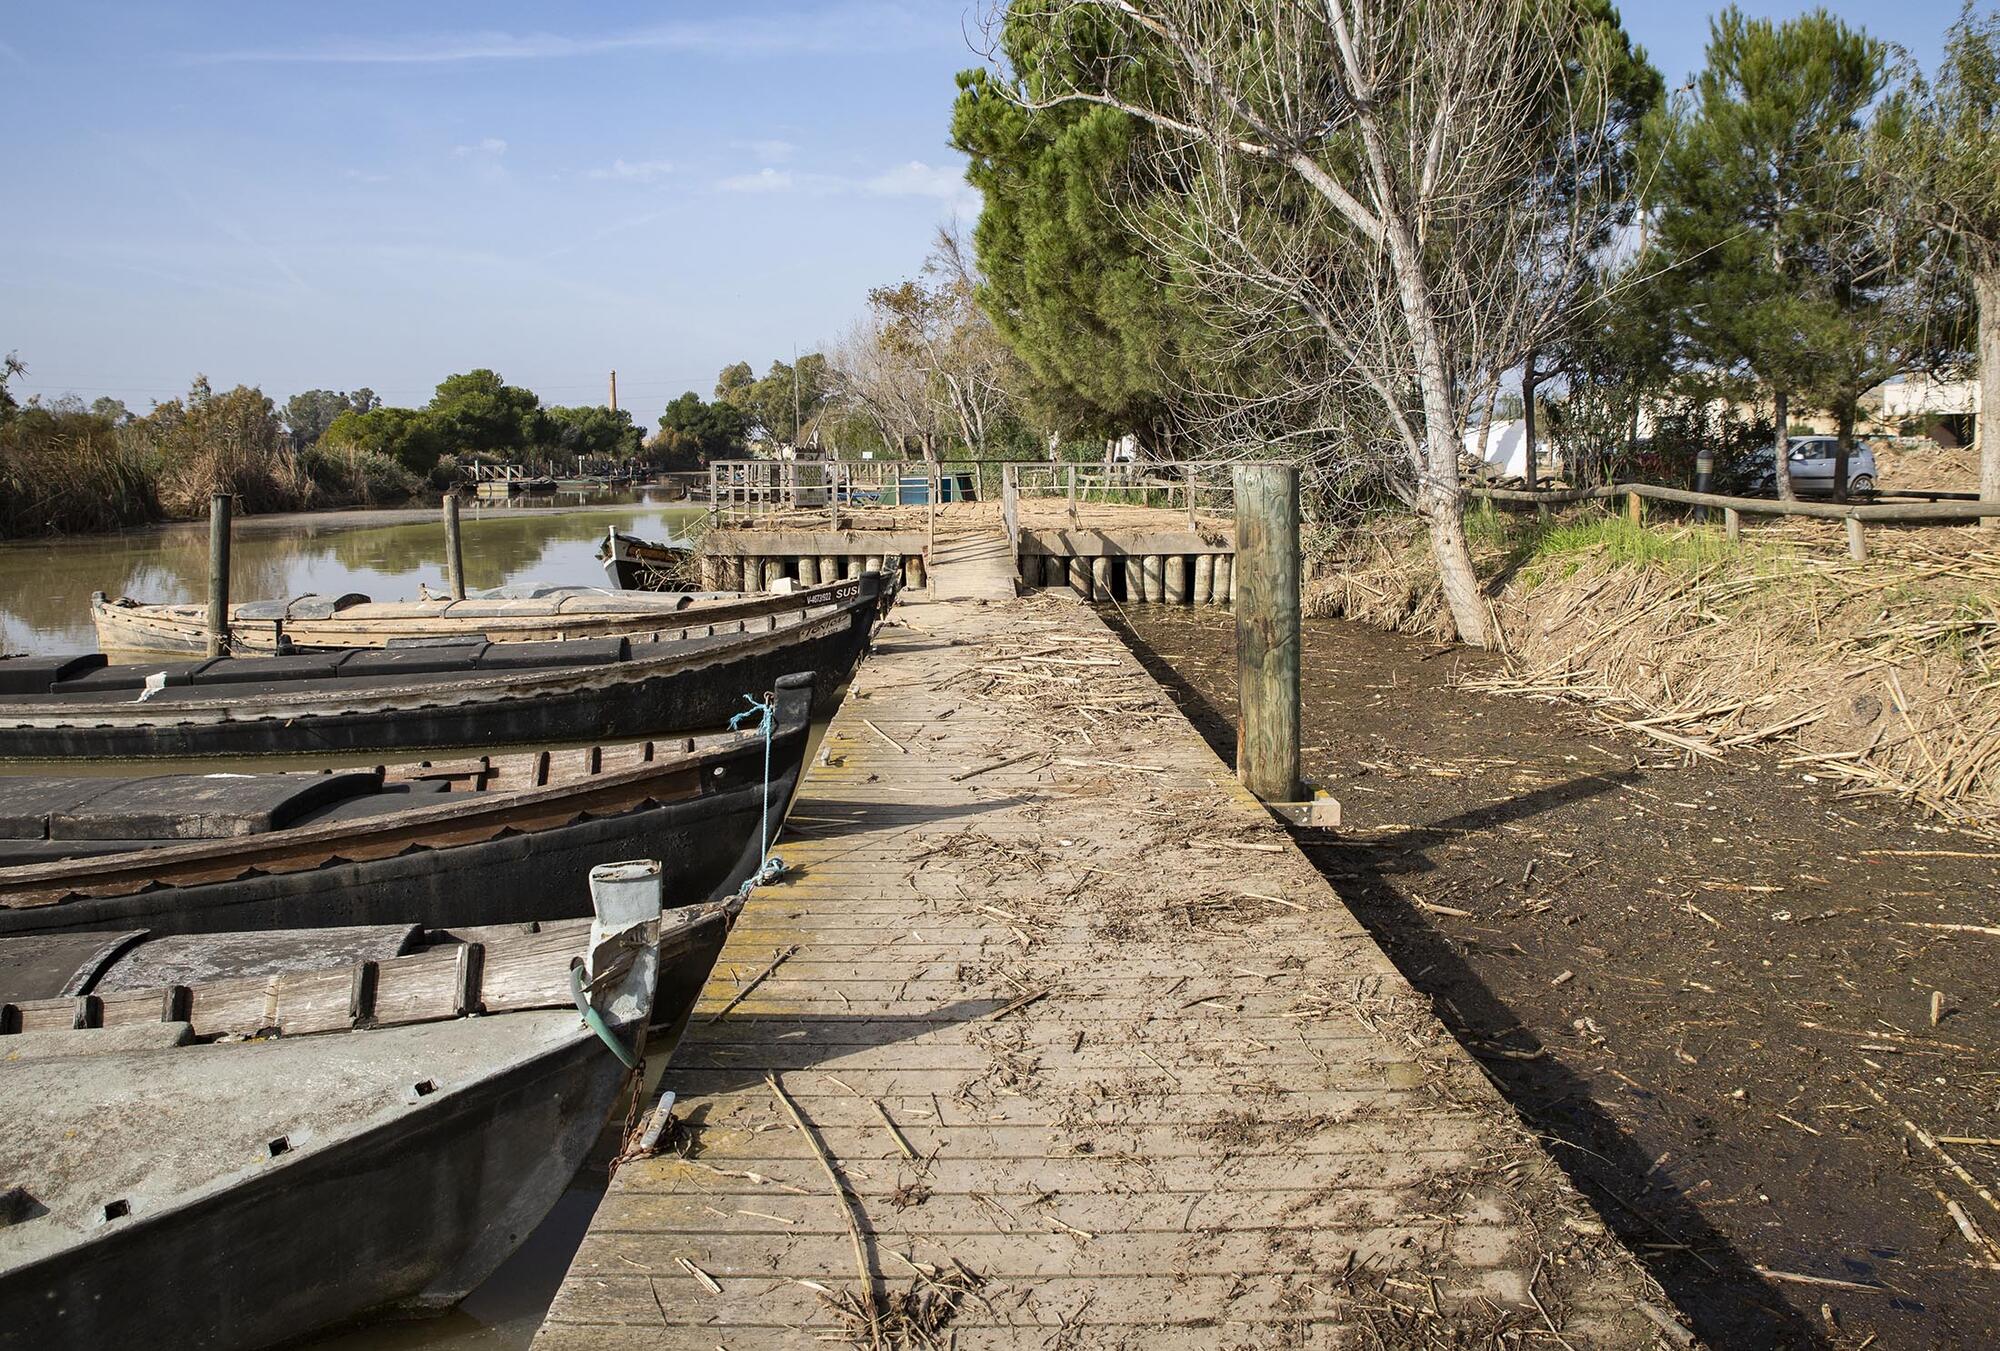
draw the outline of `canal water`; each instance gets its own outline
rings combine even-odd
[[[88,607],[93,591],[151,602],[194,602],[207,596],[208,528],[206,522],[185,522],[109,534],[0,544],[0,652],[37,654],[97,650]],[[309,593],[362,593],[380,601],[413,598],[423,584],[436,594],[444,589],[444,533],[438,511],[418,509],[293,513],[239,518],[232,533],[231,598],[238,602],[288,598]],[[645,491],[464,507],[462,541],[468,590],[518,584],[608,586],[597,551],[612,526],[645,539],[660,539],[692,529],[705,515],[703,509],[656,499]]]

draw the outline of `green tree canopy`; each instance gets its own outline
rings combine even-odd
[[[746,424],[744,414],[735,405],[719,400],[710,404],[690,390],[668,404],[659,421],[659,431],[652,445],[657,457],[666,468],[689,470],[699,468],[718,458],[728,458],[743,452]]]
[[[340,415],[347,412],[365,413],[381,405],[381,401],[370,388],[363,387],[352,392],[316,389],[293,395],[285,404],[283,418],[297,448],[303,450],[316,444]]]
[[[816,351],[797,358],[796,375],[792,362],[774,361],[764,377],[752,379],[748,362],[733,363],[720,373],[716,388],[716,402],[730,405],[743,413],[746,431],[774,442],[796,445],[806,440],[834,391],[826,357]]]
[[[983,195],[983,207],[972,237],[980,271],[979,302],[1027,371],[1028,396],[1040,419],[1074,432],[1108,435],[1134,431],[1155,445],[1171,440],[1175,424],[1168,397],[1192,319],[1164,282],[1163,269],[1126,221],[1150,205],[1133,161],[1153,148],[1155,134],[1137,119],[1113,108],[1072,105],[1029,111],[994,88],[992,72],[981,69],[962,72],[951,124],[952,144],[971,158],[966,177]],[[1044,61],[1073,62],[1075,52],[1049,53],[1046,29],[1010,14],[1001,31],[1001,48],[1014,73],[1031,88],[1039,84]],[[1069,41],[1087,42],[1090,35],[1075,25],[1064,32]]]
[[[424,410],[397,407],[377,406],[364,411],[349,410],[338,415],[328,427],[318,443],[332,449],[383,454],[395,460],[411,473],[420,477],[428,475],[441,457],[455,449],[448,428],[434,415]]]
[[[1821,9],[1782,23],[1750,19],[1732,5],[1713,20],[1706,67],[1697,79],[1692,107],[1668,128],[1662,160],[1658,241],[1685,286],[1684,324],[1693,349],[1720,368],[1742,370],[1775,393],[1777,442],[1784,440],[1790,395],[1796,392],[1840,393],[1826,388],[1831,372],[1851,384],[1866,347],[1882,284],[1860,225],[1858,132],[1885,79],[1886,48]],[[1779,453],[1780,491],[1790,496],[1784,456]]]
[[[486,453],[510,459],[524,456],[549,442],[549,430],[537,397],[531,390],[506,384],[494,370],[482,368],[451,376],[439,384],[426,411],[433,416],[446,439],[446,450],[453,454]]]
[[[551,436],[550,448],[565,459],[580,456],[621,460],[639,455],[643,438],[628,409],[613,410],[602,405],[567,407],[551,407],[545,410]]]

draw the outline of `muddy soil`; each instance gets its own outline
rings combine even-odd
[[[1929,825],[1897,805],[1841,798],[1836,788],[1749,752],[1687,768],[1570,706],[1457,691],[1453,681],[1487,659],[1343,621],[1309,621],[1304,641],[1305,774],[1342,800],[1346,824],[1339,833],[1300,832],[1300,843],[1589,1197],[1715,1347],[1976,1348],[2000,1345],[2000,1269],[1987,1242],[1999,1236],[2000,1170],[2000,845]],[[1144,607],[1107,615],[1226,758],[1234,748],[1233,618],[1226,612]]]

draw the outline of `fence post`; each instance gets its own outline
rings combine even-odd
[[[456,492],[446,492],[442,498],[443,519],[445,534],[447,586],[452,600],[462,600],[466,596],[461,541],[460,506]]]
[[[1018,491],[1015,466],[1008,464],[1002,466],[1002,492],[1003,522],[1010,548],[1018,563],[1020,548]]]
[[[217,492],[211,496],[209,567],[209,591],[206,653],[212,658],[224,655],[228,646],[230,631],[229,615],[231,522],[232,501],[229,494]]]
[[[1635,491],[1628,491],[1626,495],[1627,515],[1631,523],[1636,526],[1642,526],[1645,520],[1644,505],[1644,499]]]
[[[1864,525],[1861,519],[1852,515],[1845,517],[1845,524],[1850,558],[1856,561],[1865,561],[1868,555],[1864,532]]]
[[[1736,508],[1724,508],[1724,518],[1726,540],[1732,544],[1740,541],[1741,521],[1741,514]]]
[[[1238,777],[1251,792],[1266,801],[1290,802],[1298,799],[1300,770],[1300,607],[1299,480],[1296,466],[1273,464],[1237,464],[1232,470],[1236,512],[1236,642],[1240,713],[1236,763]]]
[[[1186,497],[1186,508],[1187,528],[1192,533],[1196,528],[1196,512],[1195,497],[1198,465],[1191,461],[1185,464],[1183,469]]]
[[[1072,462],[1068,467],[1067,504],[1068,519],[1072,530],[1078,527],[1077,488],[1077,465]]]

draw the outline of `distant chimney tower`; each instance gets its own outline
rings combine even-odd
[[[612,412],[616,412],[618,408],[617,381],[615,368],[610,371],[609,386],[609,407]]]

